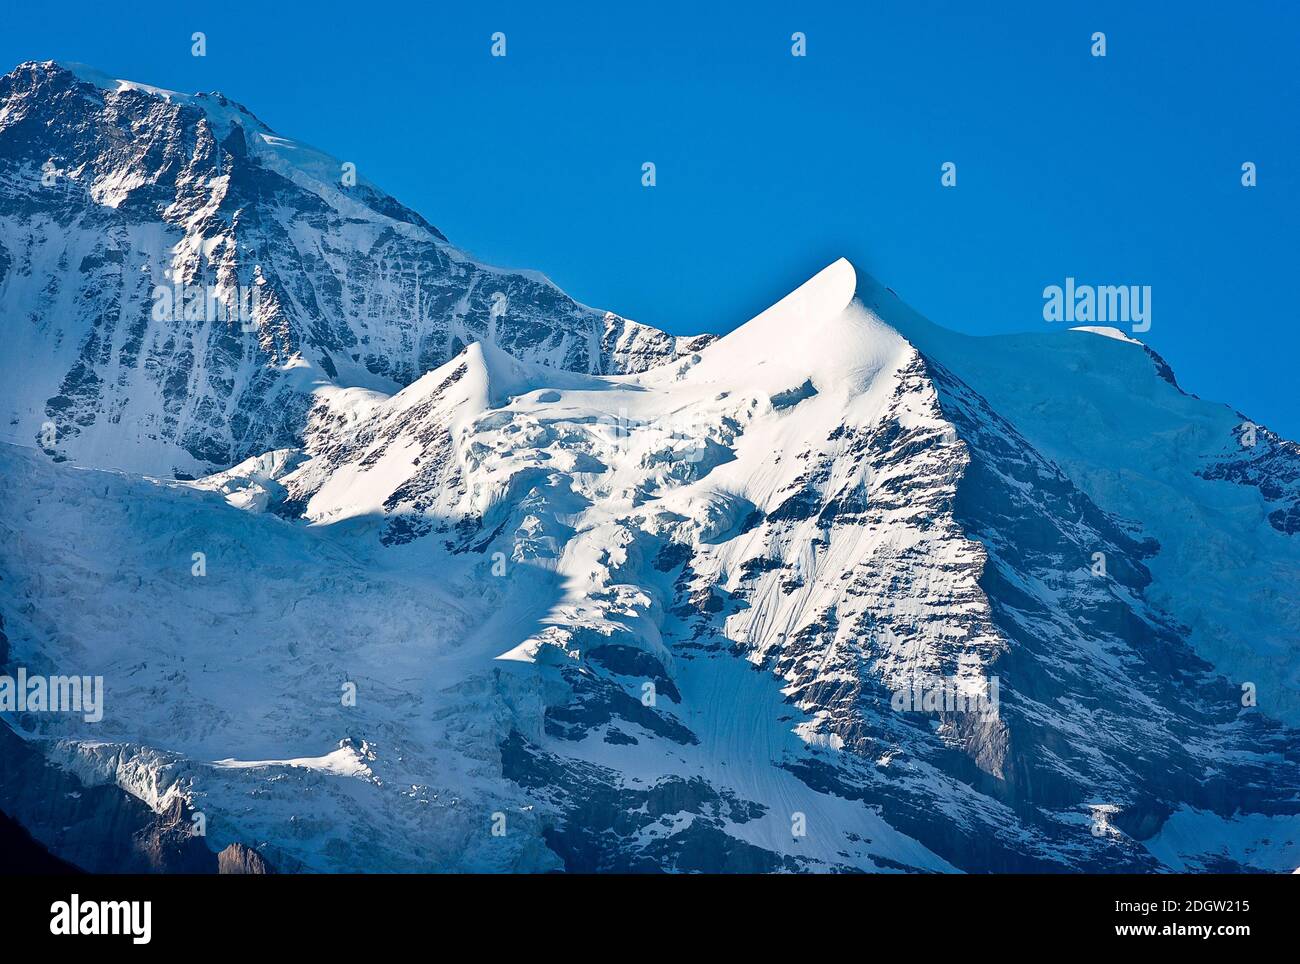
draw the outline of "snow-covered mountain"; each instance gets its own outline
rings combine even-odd
[[[24,445],[44,444],[43,425],[54,422],[58,440],[45,448],[58,456],[156,474],[200,474],[296,440],[313,387],[328,383],[394,392],[476,341],[489,341],[529,361],[594,373],[644,370],[708,341],[679,338],[576,303],[539,274],[496,269],[471,259],[419,216],[371,185],[349,165],[275,133],[243,107],[217,93],[188,96],[108,78],[86,67],[28,63],[0,80],[0,304],[9,320],[0,377],[8,387],[0,413],[2,438]]]
[[[842,259],[727,337],[686,341],[577,306],[545,282],[478,266],[376,188],[335,188],[335,163],[283,141],[218,96],[187,98],[46,65],[25,65],[0,83],[0,305],[9,354],[0,399],[16,415],[11,444],[0,444],[0,668],[104,676],[103,721],[56,713],[3,713],[0,804],[59,856],[102,870],[140,862],[165,870],[268,863],[275,870],[1240,870],[1291,871],[1300,865],[1300,713],[1295,597],[1300,570],[1300,449],[1228,408],[1186,395],[1150,349],[1105,330],[977,339],[938,329]],[[276,292],[255,336],[149,317],[149,298],[112,299],[128,266],[219,273],[228,252]],[[72,195],[46,210],[39,177],[54,143]],[[79,365],[95,391],[40,395]],[[111,236],[126,260],[97,262],[85,252]],[[148,348],[124,353],[119,337],[143,323]],[[499,284],[508,296],[504,315],[485,294]]]

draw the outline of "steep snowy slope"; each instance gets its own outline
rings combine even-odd
[[[15,663],[104,673],[110,694],[103,724],[34,713],[13,722],[57,762],[93,781],[115,781],[158,806],[177,797],[205,813],[213,845],[252,844],[283,869],[926,870],[1237,868],[1292,870],[1300,861],[1297,738],[1268,707],[1243,708],[1238,683],[1192,650],[1155,565],[1163,549],[1135,520],[1110,514],[953,368],[854,301],[855,271],[841,260],[755,320],[706,348],[643,373],[615,376],[560,371],[477,342],[396,394],[331,386],[316,392],[301,449],[272,451],[197,483],[157,483],[54,464],[33,449],[2,448],[0,599]],[[929,696],[949,690],[980,702],[973,708]],[[58,827],[31,828],[58,852]],[[206,576],[193,576],[192,553],[206,553]]]
[[[1092,500],[1160,547],[1147,561],[1155,579],[1147,592],[1152,602],[1178,619],[1198,653],[1240,684],[1254,683],[1260,707],[1281,719],[1300,725],[1300,582],[1300,528],[1293,523],[1300,508],[1300,448],[1226,405],[1204,401],[1181,390],[1166,362],[1148,348],[1109,329],[979,338],[961,335],[929,323],[873,279],[862,278],[858,289],[864,302],[928,356],[941,361],[975,389],[1039,451],[1055,462]]]
[[[235,841],[257,847],[280,869],[548,869],[558,862],[541,847],[519,793],[481,773],[497,768],[491,673],[473,685],[445,674],[460,636],[479,614],[440,580],[386,566],[380,555],[326,533],[230,508],[219,495],[107,473],[56,466],[38,452],[0,445],[4,502],[0,597],[15,664],[35,672],[75,672],[106,677],[105,720],[89,725],[76,715],[6,714],[20,734],[77,741],[46,745],[47,756],[91,785],[114,781],[159,810],[181,795],[206,818],[207,841],[216,851]],[[497,809],[509,812],[514,834],[503,841],[477,832]],[[61,828],[32,826],[33,833],[59,850]],[[356,706],[343,706],[343,683],[357,686]],[[195,576],[193,553],[205,553],[205,574]]]
[[[577,304],[537,273],[505,271],[475,261],[449,244],[440,232],[340,161],[276,134],[243,107],[218,94],[184,95],[111,79],[87,68],[28,62],[0,79],[0,308],[6,351],[0,355],[0,438],[85,464],[165,475],[202,475],[273,448],[296,445],[312,389],[322,385],[359,386],[393,393],[477,340],[495,343],[521,358],[557,367],[594,372],[638,371],[709,341],[680,338]]]

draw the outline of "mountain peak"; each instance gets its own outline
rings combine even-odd
[[[215,121],[249,123],[270,134],[271,128],[253,114],[247,107],[218,91],[188,94],[130,80],[115,77],[93,66],[73,61],[27,61],[17,66],[8,76],[12,78],[25,72],[42,79],[69,77],[107,93],[137,92],[171,103],[193,105],[202,109]]]
[[[856,288],[856,274],[849,260],[841,258],[826,267],[778,301],[710,346],[706,354],[708,359],[726,359],[726,365],[761,365],[773,360],[783,363],[794,362],[800,346],[825,337],[852,301]]]
[[[751,386],[780,393],[806,381],[819,391],[853,392],[862,389],[903,343],[898,333],[854,299],[858,288],[857,271],[847,259],[839,258],[771,306],[699,353],[699,361],[684,377],[693,382],[727,381],[739,369],[747,370]]]
[[[0,163],[10,175],[0,183],[0,315],[16,349],[0,358],[0,383],[15,386],[0,416],[0,438],[24,444],[51,437],[50,455],[156,475],[204,475],[298,440],[316,387],[357,388],[393,394],[480,341],[536,365],[602,375],[645,371],[703,347],[708,337],[679,337],[576,302],[537,272],[497,269],[456,248],[431,223],[362,177],[355,165],[273,132],[247,109],[221,94],[186,94],[119,79],[88,65],[46,61],[22,63],[0,79]],[[489,385],[510,385],[498,358]],[[301,359],[327,379],[304,378]],[[47,367],[34,370],[30,358],[46,358]],[[179,370],[205,373],[204,378],[184,378]]]

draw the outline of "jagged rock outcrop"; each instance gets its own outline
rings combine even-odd
[[[77,868],[91,873],[210,873],[216,870],[216,857],[192,831],[183,800],[178,797],[159,812],[115,784],[86,784],[74,772],[48,763],[38,746],[28,745],[6,726],[0,726],[0,810],[19,822],[44,848]]]
[[[223,874],[244,875],[249,874],[262,876],[273,872],[258,852],[240,843],[232,843],[218,854],[218,873]]]

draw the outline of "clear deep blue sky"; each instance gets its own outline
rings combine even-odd
[[[1072,275],[1084,283],[1152,285],[1152,326],[1142,338],[1168,358],[1188,391],[1232,404],[1293,438],[1300,436],[1296,286],[1300,176],[1300,4],[1289,2],[908,2],[728,4],[730,12],[699,3],[310,3],[61,3],[56,7],[5,0],[0,36],[1,69],[32,59],[74,60],[118,76],[180,91],[221,90],[280,132],[357,163],[360,173],[427,217],[461,247],[494,264],[540,269],[579,300],[681,333],[729,330],[841,254],[875,275],[937,323],[972,334],[1042,329],[1042,288]],[[507,33],[507,58],[489,57],[490,34]],[[942,162],[958,164],[957,188],[940,187]],[[1108,57],[1090,57],[1090,35],[1106,32]],[[1258,164],[1258,187],[1240,186],[1242,162]],[[206,32],[208,56],[191,57],[190,34]],[[789,55],[793,31],[807,34],[807,58]],[[657,164],[658,186],[641,187],[643,161]]]

